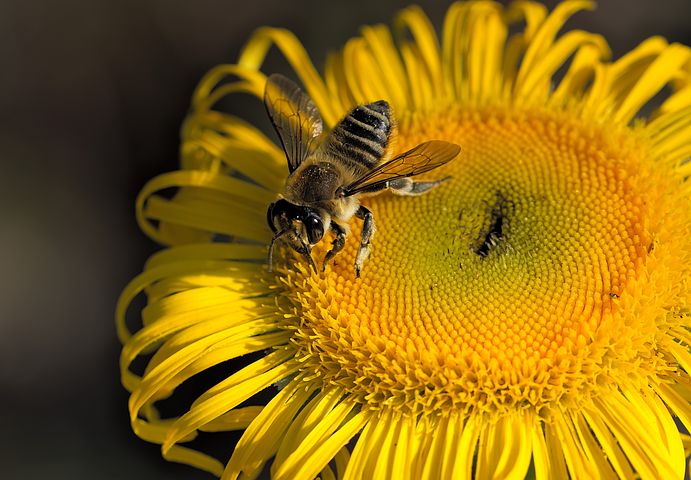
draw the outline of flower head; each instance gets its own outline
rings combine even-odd
[[[537,478],[684,478],[684,437],[677,424],[691,430],[690,334],[691,302],[691,161],[691,51],[655,36],[612,63],[603,37],[579,30],[557,35],[570,14],[593,5],[579,1],[562,2],[549,14],[541,4],[521,1],[507,8],[481,1],[451,5],[439,39],[422,10],[411,6],[396,17],[393,33],[385,26],[366,27],[339,52],[329,57],[321,77],[294,36],[283,30],[262,28],[250,39],[236,64],[216,67],[199,83],[182,134],[182,169],[159,176],[145,186],[137,201],[137,216],[145,233],[170,248],[154,255],[123,293],[117,310],[123,382],[131,394],[129,407],[133,428],[140,437],[161,444],[164,457],[193,465],[225,478],[256,478],[269,463],[273,478],[524,478],[531,464]],[[288,172],[282,148],[243,120],[213,109],[222,98],[242,91],[262,99],[267,76],[259,70],[272,44],[285,55],[330,129],[353,106],[386,98],[398,116],[397,152],[434,138],[461,145],[461,156],[427,175],[452,179],[421,197],[382,195],[362,199],[378,223],[371,255],[359,279],[353,270],[361,224],[354,218],[349,239],[334,263],[318,274],[290,248],[276,249],[274,273],[268,273],[265,260],[271,232],[266,223],[266,208],[282,190]],[[219,364],[226,374],[179,414],[163,418],[156,406],[186,383]],[[200,432],[243,431],[226,464],[193,448]],[[142,291],[148,296],[141,329],[131,334],[123,320],[129,304]],[[648,118],[636,116],[660,91],[665,97]],[[331,241],[316,245],[314,258],[323,258]],[[142,357],[146,367],[135,373],[131,364]],[[519,33],[509,34],[510,24],[525,22]]]

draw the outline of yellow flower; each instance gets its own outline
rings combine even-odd
[[[655,36],[612,63],[604,38],[584,31],[558,32],[572,13],[592,7],[591,2],[564,1],[549,14],[541,4],[521,1],[507,8],[480,0],[450,6],[440,40],[420,8],[411,7],[397,15],[392,32],[384,26],[367,27],[328,60],[321,77],[296,38],[285,30],[262,28],[250,39],[236,64],[216,66],[200,83],[182,131],[181,170],[153,178],[137,199],[137,216],[144,232],[169,248],[154,255],[122,294],[117,310],[123,384],[131,393],[129,408],[133,430],[143,439],[161,444],[164,458],[192,465],[228,479],[257,477],[268,464],[275,479],[348,478],[524,478],[531,468],[537,478],[684,478],[686,438],[678,428],[691,429],[691,331],[691,161],[691,55],[689,49]],[[282,51],[330,128],[354,105],[386,98],[399,118],[398,152],[434,138],[461,145],[461,156],[428,176],[453,178],[426,195],[406,198],[385,194],[364,199],[379,226],[360,280],[352,271],[361,223],[351,222],[352,233],[334,265],[317,274],[288,248],[276,249],[275,273],[267,272],[266,257],[270,236],[265,210],[281,191],[288,172],[284,151],[255,127],[217,109],[219,101],[242,91],[262,99],[266,75],[259,70],[271,45]],[[199,435],[237,430],[243,433],[222,461],[200,451]],[[140,328],[132,334],[124,322],[130,304],[142,291],[147,297]],[[203,389],[191,404],[175,400],[181,389],[191,391]],[[325,240],[313,251],[321,259],[331,241]],[[514,34],[508,30],[516,21],[524,25]],[[644,107],[654,112],[646,118],[637,116]]]

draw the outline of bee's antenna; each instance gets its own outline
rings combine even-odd
[[[276,241],[277,240],[282,236],[287,233],[288,233],[289,229],[287,228],[285,229],[280,231],[275,234],[272,238],[270,245],[268,256],[268,272],[272,272],[273,254],[274,245]]]

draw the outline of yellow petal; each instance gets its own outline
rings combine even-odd
[[[191,432],[214,420],[261,390],[290,374],[296,370],[296,364],[287,361],[292,352],[286,351],[274,356],[270,355],[244,368],[229,378],[233,380],[238,377],[249,377],[248,379],[229,388],[225,389],[202,401],[197,401],[189,411],[175,422],[162,446],[163,453]]]
[[[596,405],[600,410],[601,415],[636,471],[643,479],[670,478],[678,478],[672,466],[670,460],[655,438],[651,438],[650,433],[640,421],[638,417],[629,414],[632,410],[629,404],[619,399],[616,394],[607,399],[596,400]]]
[[[546,98],[549,94],[549,85],[556,72],[575,51],[588,45],[592,45],[599,51],[607,51],[607,44],[601,36],[581,31],[574,30],[567,33],[561,37],[542,55],[540,59],[535,61],[528,74],[516,81],[515,88],[516,100],[521,103],[528,103],[532,100]]]
[[[299,375],[273,397],[250,424],[236,445],[232,455],[223,474],[222,480],[238,479],[241,474],[248,475],[253,472],[259,473],[264,465],[276,452],[296,413],[309,399],[318,386],[314,384],[305,382]]]
[[[415,111],[429,109],[432,102],[432,87],[427,76],[423,72],[422,65],[419,56],[419,52],[413,44],[405,43],[400,46],[401,53],[406,69],[410,85],[412,101],[411,110]]]
[[[329,436],[318,444],[318,448],[314,449],[303,461],[296,465],[294,470],[278,470],[273,478],[279,479],[284,478],[288,479],[307,478],[313,478],[319,470],[319,466],[327,462],[337,454],[363,427],[367,422],[369,414],[363,412],[359,412],[353,416]]]
[[[533,453],[533,463],[535,471],[535,476],[536,480],[547,480],[554,477],[551,476],[551,462],[543,430],[542,423],[537,421],[533,423],[531,431],[531,441]]]
[[[576,438],[579,443],[588,462],[593,466],[595,471],[600,478],[616,480],[617,476],[604,453],[590,429],[584,417],[577,413],[570,416],[570,422],[576,435]]]
[[[479,416],[472,416],[465,421],[456,446],[456,453],[453,468],[452,478],[457,479],[471,479],[472,475],[473,459],[476,451],[479,438],[484,427],[480,424],[482,420]]]
[[[557,432],[557,428],[553,423],[544,424],[544,436],[547,449],[550,466],[550,470],[551,478],[563,479],[568,478],[566,457],[568,453],[564,451],[561,439]]]
[[[257,30],[242,50],[237,64],[247,69],[255,70],[260,68],[271,45],[275,44],[284,55],[303,82],[307,92],[314,101],[327,125],[333,126],[339,118],[339,114],[333,110],[332,105],[325,86],[304,48],[297,38],[288,30],[264,27]]]
[[[186,262],[197,260],[227,260],[231,261],[262,260],[266,257],[266,252],[265,247],[254,245],[227,243],[218,243],[214,244],[204,243],[205,244],[187,245],[162,250],[153,254],[145,263],[145,269],[155,268],[162,265],[181,261]]]
[[[439,44],[436,33],[431,23],[420,7],[416,6],[411,6],[400,12],[393,22],[400,38],[404,38],[404,30],[408,28],[412,36],[421,60],[422,67],[427,73],[430,87],[439,92],[443,91],[443,82],[441,72],[440,53]]]
[[[662,114],[672,113],[684,109],[691,107],[691,84],[689,84],[675,92],[663,102],[658,111]]]
[[[471,105],[481,105],[491,102],[495,102],[500,93],[503,83],[502,72],[504,44],[508,33],[508,28],[501,18],[500,12],[494,4],[481,4],[471,10],[468,19],[467,27],[470,31],[465,34],[468,38],[467,48],[468,90],[468,100]]]
[[[533,36],[528,28],[526,33],[529,37],[530,42],[527,48],[519,69],[516,82],[520,86],[527,78],[531,76],[536,65],[540,61],[551,46],[557,33],[569,17],[578,11],[581,10],[594,8],[594,3],[590,1],[579,1],[575,0],[558,4],[552,12],[537,27],[537,22],[534,22],[535,26],[535,32]],[[537,19],[542,15],[542,11],[535,12],[531,12]],[[519,6],[526,4],[519,4]]]
[[[611,53],[606,43],[593,42],[581,45],[576,52],[568,70],[557,86],[555,90],[550,97],[549,102],[555,105],[564,105],[568,100],[581,97],[583,91],[595,74],[596,65],[602,60],[608,57]]]
[[[303,478],[312,478],[327,464],[339,449],[345,445],[351,437],[343,438],[352,432],[352,428],[361,429],[366,418],[362,413],[351,415],[354,409],[359,407],[352,402],[343,401],[326,410],[314,411],[322,416],[310,425],[309,431],[305,431],[301,438],[294,442],[290,442],[291,452],[287,455],[277,456],[271,468],[273,478],[280,479]],[[325,448],[330,454],[322,456],[317,453]],[[340,431],[341,424],[345,430]]]
[[[295,446],[302,442],[304,439],[326,414],[336,407],[341,397],[341,392],[337,389],[332,388],[328,389],[323,389],[317,393],[292,421],[280,446],[273,464],[281,464],[292,452]]]
[[[636,478],[627,458],[616,439],[611,433],[600,417],[600,412],[583,409],[583,417],[592,431],[603,451],[619,477],[629,480]]]
[[[267,191],[240,180],[203,171],[179,171],[158,176],[146,184],[137,198],[136,212],[141,229],[154,239],[158,238],[157,228],[148,220],[167,221],[211,232],[243,236],[268,243],[270,236],[268,226],[264,225],[264,207],[273,200],[273,194]],[[208,189],[209,194],[215,193],[216,207],[207,200],[201,199],[202,204],[195,204],[196,197],[191,194],[186,206],[185,201],[168,200],[152,195],[158,191],[177,187],[196,187]],[[204,203],[208,203],[208,210],[205,210]]]
[[[403,480],[407,480],[413,477],[412,466],[414,456],[411,451],[414,443],[413,438],[415,431],[415,419],[411,417],[404,417],[399,420],[400,428],[397,436],[394,440],[393,451],[393,462],[391,472],[391,478],[395,478]]]
[[[230,93],[241,92],[251,93],[260,98],[263,96],[266,79],[265,75],[255,70],[245,69],[238,65],[230,65],[226,64],[217,66],[206,73],[196,88],[192,96],[191,105],[196,110],[208,110],[222,97]],[[242,81],[225,84],[220,87],[217,86],[226,76],[239,77]]]
[[[335,455],[334,458],[334,462],[336,466],[336,477],[339,479],[344,479],[346,471],[350,462],[350,454],[347,446],[343,446]],[[366,424],[369,425],[369,423]]]
[[[691,431],[691,412],[688,404],[691,402],[691,389],[686,388],[686,397],[673,385],[670,385],[666,383],[660,383],[655,386],[665,404],[666,403],[676,416],[678,416],[687,431]]]
[[[450,7],[445,18],[444,22],[442,42],[442,65],[446,89],[453,98],[466,100],[468,96],[463,90],[467,91],[467,83],[465,80],[465,73],[467,69],[464,52],[466,44],[468,40],[466,35],[464,35],[464,31],[469,5],[462,2],[455,2]]]
[[[209,432],[219,432],[239,430],[245,430],[254,421],[264,408],[259,406],[250,406],[233,410],[223,415],[208,423],[199,429],[200,431]]]
[[[677,45],[670,45],[654,60],[641,76],[637,78],[635,85],[630,89],[618,107],[614,115],[615,120],[621,122],[628,122],[646,102],[650,100],[658,91],[675,77],[689,58],[690,53],[688,47]]]
[[[496,464],[489,466],[494,478],[515,479],[524,479],[530,465],[532,448],[530,430],[533,422],[532,415],[525,412],[521,412],[507,416],[499,421],[490,439],[491,450],[499,450]],[[497,447],[503,444],[503,448]]]
[[[374,434],[381,434],[382,428],[377,429],[376,426],[381,423],[381,416],[372,415],[362,431],[351,454],[343,476],[343,480],[357,480],[363,478],[367,478],[371,476],[368,471],[366,476],[367,463],[372,461],[371,451],[378,451],[377,446],[378,435]]]
[[[397,110],[404,111],[409,108],[409,87],[406,81],[405,70],[402,62],[389,31],[385,26],[378,26],[370,27],[366,26],[362,28],[362,36],[367,43],[377,64],[380,66],[382,74],[382,85],[388,95],[384,95],[380,98],[389,98]]]
[[[395,413],[385,421],[380,423],[388,423],[387,428],[383,431],[382,440],[377,451],[381,453],[377,457],[371,456],[370,460],[372,473],[370,478],[374,480],[382,480],[394,478],[392,472],[395,467],[393,463],[394,457],[393,453],[395,449],[395,443],[399,435],[402,424],[399,413]]]
[[[163,456],[166,460],[180,463],[191,466],[200,470],[208,472],[217,477],[219,477],[223,470],[223,466],[221,462],[208,455],[202,453],[189,448],[178,446],[177,445],[163,452]]]
[[[424,465],[421,478],[444,478],[444,468],[445,452],[450,446],[448,435],[448,425],[451,420],[449,416],[444,416],[439,419],[438,424],[433,430],[432,441],[424,458]]]
[[[334,108],[340,112],[347,112],[350,107],[357,104],[356,99],[349,87],[349,80],[350,76],[346,75],[344,55],[342,52],[330,52],[327,56],[324,72],[324,77],[327,88],[333,100]]]

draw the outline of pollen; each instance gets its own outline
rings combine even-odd
[[[620,306],[635,286],[654,244],[652,218],[661,201],[649,187],[654,172],[645,163],[645,146],[632,135],[594,126],[555,112],[486,110],[482,112],[446,112],[419,124],[410,121],[400,132],[401,151],[425,138],[444,138],[462,145],[462,154],[444,168],[425,175],[431,179],[449,175],[453,178],[426,195],[411,197],[384,194],[362,200],[372,210],[377,227],[372,253],[358,280],[353,269],[360,231],[360,221],[354,220],[346,248],[321,275],[304,268],[285,267],[282,274],[290,292],[282,307],[288,318],[300,318],[294,341],[300,356],[329,383],[336,383],[375,409],[382,401],[413,412],[432,411],[453,405],[455,409],[496,412],[525,404],[541,409],[556,401],[579,402],[587,398],[594,387],[611,374],[605,361],[606,346],[617,329],[599,329],[604,322],[624,323]],[[330,244],[325,241],[314,252],[321,259]],[[643,361],[639,374],[646,373]]]

